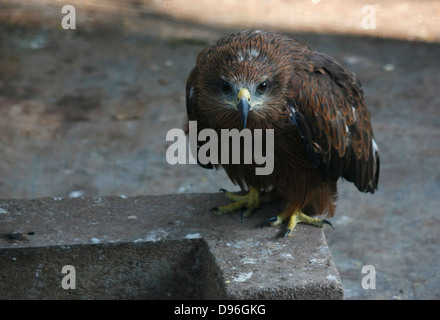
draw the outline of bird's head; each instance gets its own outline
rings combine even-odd
[[[259,119],[270,120],[271,114],[275,118],[281,107],[285,104],[291,66],[283,52],[283,48],[277,42],[278,37],[282,36],[273,37],[273,32],[269,38],[269,33],[254,31],[247,31],[228,36],[219,40],[216,44],[206,49],[199,55],[198,62],[199,71],[198,80],[199,105],[207,113],[212,112],[213,114],[221,111],[224,120],[230,127],[238,127],[239,121],[243,128],[250,127],[258,127]]]

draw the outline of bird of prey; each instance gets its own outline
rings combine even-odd
[[[326,223],[332,225],[329,221],[314,216],[326,214],[328,218],[334,216],[337,197],[337,180],[342,178],[351,182],[362,192],[374,193],[378,186],[379,172],[379,153],[360,81],[352,72],[328,55],[321,53],[298,41],[280,33],[268,31],[248,30],[227,35],[200,52],[186,82],[186,98],[187,118],[185,130],[188,134],[188,121],[197,121],[197,131],[210,128],[220,134],[222,129],[270,129],[274,129],[274,171],[268,175],[255,175],[256,161],[250,164],[210,164],[204,167],[223,167],[233,183],[239,185],[246,194],[240,195],[221,189],[233,203],[210,210],[219,215],[242,209],[242,216],[248,216],[264,203],[279,197],[284,198],[288,204],[281,213],[266,220],[263,225],[277,226],[287,221],[285,236],[291,235],[297,223],[305,223],[321,227]],[[217,152],[223,152],[220,145]],[[199,141],[199,147],[204,143]]]

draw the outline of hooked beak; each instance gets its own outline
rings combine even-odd
[[[246,124],[249,111],[251,107],[249,103],[250,102],[250,98],[251,96],[249,90],[245,88],[242,88],[239,92],[237,96],[238,103],[237,108],[239,112],[242,121],[243,127],[244,128],[246,128]]]

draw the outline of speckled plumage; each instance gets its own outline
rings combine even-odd
[[[255,164],[234,164],[214,165],[224,167],[230,179],[244,190],[252,187],[262,192],[274,189],[287,201],[287,210],[302,210],[308,214],[326,214],[334,216],[337,193],[336,182],[340,177],[353,182],[360,191],[373,193],[377,188],[379,173],[379,155],[361,85],[355,75],[331,57],[313,50],[306,45],[279,33],[255,31],[250,30],[228,35],[200,53],[187,81],[186,90],[187,119],[197,121],[198,131],[209,127],[220,133],[221,129],[243,128],[239,113],[228,101],[229,95],[222,91],[222,83],[230,84],[232,91],[247,87],[258,102],[249,112],[246,126],[250,129],[275,129],[274,172],[266,176],[255,176]],[[264,81],[268,83],[268,91],[261,95],[254,88]]]

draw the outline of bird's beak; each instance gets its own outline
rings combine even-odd
[[[251,107],[249,103],[250,102],[250,98],[251,96],[249,90],[245,88],[242,88],[239,92],[237,96],[238,103],[237,108],[240,114],[241,119],[243,124],[243,128],[246,128],[246,124],[249,111]]]

